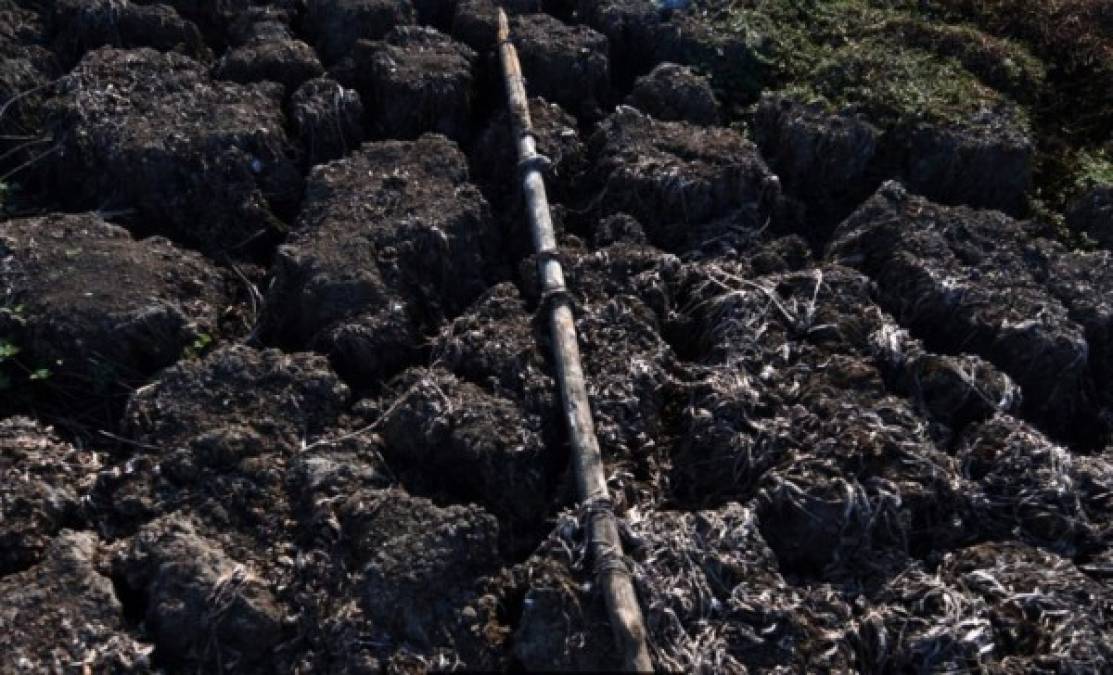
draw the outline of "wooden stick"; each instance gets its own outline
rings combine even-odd
[[[523,189],[538,263],[543,303],[551,309],[550,323],[555,361],[571,448],[578,495],[587,513],[586,531],[597,583],[603,591],[616,641],[622,651],[624,671],[652,672],[643,618],[623,552],[616,519],[606,483],[604,467],[591,413],[570,300],[561,265],[557,257],[557,244],[542,174],[548,161],[537,153],[524,83],[516,50],[509,40],[509,27],[506,13],[499,8],[498,40],[510,111],[516,137]]]

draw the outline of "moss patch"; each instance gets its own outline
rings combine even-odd
[[[1075,184],[1079,189],[1088,189],[1100,185],[1113,185],[1113,156],[1106,149],[1095,151],[1085,151],[1079,154],[1077,161],[1077,170]]]
[[[882,38],[869,38],[840,47],[818,63],[805,80],[790,88],[796,94],[825,101],[835,108],[852,108],[863,112],[876,123],[887,126],[911,120],[960,125],[979,112],[1005,105],[1007,99],[972,75],[953,59],[944,59],[930,52],[913,48],[900,49]]]

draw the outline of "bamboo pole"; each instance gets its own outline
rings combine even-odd
[[[509,26],[505,11],[499,8],[498,35],[500,55],[517,145],[523,190],[535,248],[544,304],[551,309],[550,324],[553,350],[571,448],[578,495],[586,511],[588,543],[597,583],[603,592],[616,641],[622,651],[625,671],[652,672],[643,618],[623,551],[613,507],[606,484],[604,467],[591,413],[570,300],[561,265],[557,257],[557,246],[542,171],[549,161],[537,152],[528,106],[528,100],[517,54],[509,39]]]

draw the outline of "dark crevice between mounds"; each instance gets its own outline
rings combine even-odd
[[[144,589],[132,587],[128,582],[125,575],[119,570],[114,570],[110,576],[116,596],[122,606],[124,622],[130,631],[138,633],[143,632],[143,625],[146,619],[146,611],[148,599]],[[160,655],[157,650],[152,654],[157,668]]]

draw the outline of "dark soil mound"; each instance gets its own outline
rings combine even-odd
[[[92,533],[66,531],[53,540],[43,562],[28,570],[0,578],[0,649],[4,650],[4,669],[27,669],[65,672],[79,666],[91,671],[122,672],[143,672],[150,668],[151,647],[135,640],[127,633],[123,606],[115,593],[112,580],[104,574],[103,553]]]
[[[510,15],[538,13],[543,10],[543,0],[508,0],[500,2],[495,0],[456,0],[451,29],[452,36],[480,53],[493,52],[497,46],[497,11],[500,6]]]
[[[577,129],[577,120],[558,105],[539,98],[529,100],[529,110],[538,152],[546,157],[550,163],[545,171],[547,195],[552,203],[566,203],[577,198],[583,176],[588,167],[586,148]],[[516,183],[516,149],[509,115],[504,111],[499,111],[481,134],[472,153],[474,172],[478,180],[484,183],[489,192],[498,192],[504,201],[519,200],[519,187]],[[524,230],[521,217],[514,217],[516,230]]]
[[[115,561],[116,573],[130,593],[145,599],[144,614],[145,628],[155,645],[160,662],[182,666],[218,667],[221,671],[246,670],[271,656],[271,652],[282,636],[282,610],[268,587],[270,583],[250,566],[230,558],[219,543],[200,535],[189,518],[174,515],[153,522],[143,528]]]
[[[99,467],[101,459],[97,452],[81,450],[58,439],[51,431],[26,418],[14,417],[0,422],[0,552],[0,576],[23,570],[41,561],[53,538],[65,527],[77,527],[82,521],[80,515],[80,491]]]
[[[831,228],[875,190],[879,181],[875,176],[875,161],[882,132],[860,116],[848,113],[831,114],[818,104],[804,105],[783,96],[771,94],[763,97],[756,109],[754,117],[754,136],[772,168],[782,180],[785,190],[809,205],[810,215],[821,223],[819,231],[808,233],[814,239],[821,240],[829,234]]]
[[[884,559],[923,546],[945,546],[966,536],[958,527],[968,509],[955,461],[935,448],[927,428],[908,401],[890,395],[873,344],[893,323],[871,303],[869,280],[841,267],[774,275],[750,281],[737,277],[726,264],[699,271],[689,280],[703,328],[705,352],[689,404],[681,417],[687,431],[674,479],[678,495],[701,504],[756,496],[764,533],[786,572],[831,578],[889,564]],[[959,396],[966,389],[960,379],[946,395]]]
[[[295,91],[288,106],[289,116],[293,123],[297,139],[303,148],[305,164],[309,167],[343,157],[360,146],[364,139],[363,121],[364,107],[359,93],[327,78],[318,78],[306,82]]]
[[[346,56],[359,39],[379,40],[396,26],[413,24],[416,18],[414,7],[410,0],[308,0],[305,21],[305,27],[326,64],[331,64]]]
[[[346,159],[313,169],[302,210],[289,242],[280,249],[267,310],[277,335],[290,344],[309,344],[329,354],[342,373],[366,380],[399,369],[412,356],[420,335],[461,310],[484,290],[491,271],[492,234],[487,205],[477,189],[469,185],[466,160],[453,144],[443,137],[430,135],[413,142],[370,143]]]
[[[496,520],[477,506],[437,507],[427,500],[410,497],[398,491],[357,492],[340,507],[345,535],[350,539],[353,561],[360,569],[359,600],[365,615],[394,644],[409,643],[424,649],[449,647],[472,663],[483,664],[484,635],[472,631],[476,611],[461,611],[479,599],[476,581],[482,575],[498,571],[499,559],[497,554],[498,526]]]
[[[773,94],[764,96],[755,113],[755,137],[790,193],[804,201],[809,207],[809,214],[819,229],[815,234],[821,242],[830,234],[830,229],[879,186],[884,178],[899,178],[915,191],[942,203],[1001,209],[1015,213],[1022,211],[1031,182],[1033,146],[1022,125],[1005,112],[986,112],[959,125],[928,121],[875,122],[877,115],[864,113],[852,106],[836,111],[821,103],[806,104],[791,96]]]
[[[831,257],[859,266],[880,283],[881,303],[934,349],[952,353],[973,351],[1001,367],[1023,387],[1026,413],[1059,433],[1081,440],[1101,430],[1096,415],[1094,365],[1102,372],[1108,341],[1106,330],[1108,313],[1100,297],[1086,294],[1076,278],[1090,273],[1092,288],[1105,289],[1108,275],[1094,276],[1094,261],[1068,256],[1053,247],[1043,252],[1029,242],[1022,225],[999,213],[938,206],[909,194],[897,184],[889,184],[838,228],[831,250]],[[1049,283],[1049,277],[1066,283]]]
[[[986,538],[1004,540],[1019,531],[1027,539],[1065,555],[1092,554],[1109,548],[1111,534],[1107,528],[1112,508],[1113,466],[1107,457],[1076,455],[1053,443],[1029,425],[1006,415],[999,415],[964,434],[957,454],[965,475],[980,489],[975,500],[980,516],[974,521]]]
[[[51,126],[61,150],[51,163],[50,172],[62,198],[71,206],[121,209],[141,232],[158,231],[210,252],[237,251],[267,232],[285,229],[274,213],[286,213],[300,198],[301,178],[289,156],[281,104],[281,86],[258,84],[248,86],[209,80],[204,67],[186,57],[147,50],[125,51],[103,48],[87,55],[68,78],[51,105]]]
[[[197,59],[207,59],[212,56],[197,26],[166,4],[133,4],[125,0],[59,0],[53,4],[50,16],[51,31],[55,51],[68,67],[77,62],[86,52],[105,46],[124,48],[150,47],[162,51],[175,51]]]
[[[208,343],[219,333],[219,320],[229,298],[226,277],[198,254],[180,249],[161,237],[137,241],[127,231],[90,215],[57,215],[16,220],[0,224],[0,280],[5,290],[0,318],[1,332],[20,352],[16,357],[29,371],[42,369],[51,393],[76,406],[88,398],[118,394],[121,386],[135,385],[159,369],[173,363],[195,344]]]
[[[186,361],[164,371],[156,382],[138,391],[129,403],[123,427],[136,453],[119,467],[100,473],[91,504],[109,531],[130,532],[137,524],[186,506],[211,528],[259,537],[265,548],[279,543],[266,541],[283,529],[283,471],[288,459],[304,444],[332,430],[349,394],[347,388],[340,382],[322,357],[302,354],[288,356],[274,350],[258,352],[240,345],[217,350],[202,360]]]
[[[546,475],[545,447],[538,417],[529,418],[512,400],[487,393],[474,384],[462,381],[441,370],[416,370],[404,374],[397,386],[406,388],[384,416],[383,431],[386,457],[410,491],[427,494],[446,493],[459,502],[481,504],[503,520],[531,525],[544,515],[551,477]]]
[[[380,43],[362,41],[355,46],[351,57],[337,67],[349,73],[346,84],[356,87],[368,105],[373,134],[385,138],[412,139],[428,132],[440,133],[461,142],[470,136],[472,102],[475,95],[472,70],[477,55],[468,47],[431,28],[403,26],[390,31]]]
[[[721,128],[707,128],[679,122],[660,122],[629,107],[622,107],[601,123],[590,141],[598,179],[604,186],[600,201],[606,212],[623,211],[636,217],[645,227],[651,242],[668,250],[678,250],[701,243],[694,235],[698,225],[735,213],[755,228],[765,224],[774,211],[780,196],[779,181],[762,160],[756,147],[739,133]]]
[[[44,23],[38,14],[11,4],[0,4],[0,111],[0,170],[4,174],[25,166],[44,152],[54,152],[49,134],[45,132],[42,110],[44,101],[49,97],[54,82],[61,73],[53,53],[46,48]]]
[[[714,125],[719,123],[718,103],[707,79],[697,74],[690,68],[671,63],[662,63],[647,74],[637,79],[629,97],[627,103],[658,119],[668,121],[683,121],[705,125]]]
[[[1069,226],[1076,231],[1084,232],[1106,249],[1113,249],[1113,184],[1106,184],[1092,187],[1076,197],[1070,205],[1066,216]]]
[[[215,72],[216,78],[243,83],[273,81],[284,85],[287,92],[293,92],[301,83],[324,74],[324,70],[312,48],[303,41],[292,39],[263,39],[253,41],[230,50],[221,58]]]
[[[547,14],[524,14],[513,17],[510,30],[511,38],[518,51],[523,74],[530,84],[530,93],[558,104],[572,112],[584,122],[593,122],[602,117],[611,99],[608,40],[605,36],[588,27],[568,25]]]

